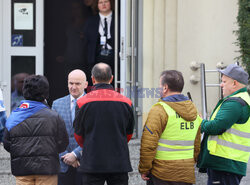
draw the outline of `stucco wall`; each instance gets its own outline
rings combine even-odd
[[[176,69],[183,73],[185,80],[185,85],[183,93],[190,92],[195,103],[201,112],[201,90],[200,83],[194,85],[190,83],[190,76],[195,75],[200,79],[200,70],[194,71],[190,70],[190,62],[195,61],[205,63],[206,69],[216,69],[217,62],[224,62],[225,65],[235,62],[234,58],[239,55],[236,51],[239,50],[234,43],[236,41],[236,37],[233,31],[237,29],[236,17],[238,9],[237,0],[166,0],[144,0],[143,3],[143,76],[143,87],[150,88],[154,88],[158,87],[158,81],[161,71],[168,69]],[[219,99],[219,87],[208,87],[207,92],[208,111],[209,114]],[[145,123],[145,119],[150,108],[157,100],[157,99],[147,97],[143,99],[143,123]],[[207,83],[219,83],[219,78],[217,73],[209,73],[207,76]]]

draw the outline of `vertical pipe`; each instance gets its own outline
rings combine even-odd
[[[142,87],[142,79],[143,73],[142,75],[143,65],[143,52],[142,54],[143,48],[143,1],[145,0],[138,0],[137,7],[138,12],[137,15],[138,15],[136,24],[137,26],[137,70],[136,68],[137,74],[138,82],[136,90],[141,87]],[[137,115],[138,134],[138,138],[141,138],[142,134],[143,126],[142,122],[143,102],[142,98],[138,98],[138,94],[137,96],[137,105],[139,109],[138,111],[139,111]]]
[[[131,82],[132,89],[135,85],[135,70],[134,72],[135,68],[135,57],[134,59],[135,53],[134,54],[135,48],[135,1],[137,0],[131,0],[131,80],[132,84]]]
[[[222,99],[223,97],[222,90],[220,86],[221,81],[221,77],[222,77],[221,73],[218,73],[219,77],[219,83],[218,81],[219,87],[219,98]]]
[[[206,90],[206,84],[205,69],[205,64],[201,63],[200,69],[201,71],[201,94],[202,98],[201,96],[202,104],[202,115],[203,119],[207,119],[207,105]]]
[[[118,85],[117,86],[118,82],[118,76],[117,78],[118,72],[118,39],[119,41],[118,36],[118,6],[119,0],[116,0],[115,3],[115,45],[114,49],[115,53],[114,59],[115,63],[114,62],[115,69],[114,67],[115,72],[114,70],[115,79],[114,79],[115,81],[114,86],[115,84],[115,89],[117,89]]]
[[[128,15],[127,8],[128,10],[127,1],[125,0],[120,0],[120,50],[119,54],[120,58],[120,83],[121,92],[124,96],[126,94],[125,91],[126,90],[127,74],[126,69],[127,71],[127,26],[128,28],[127,19]]]

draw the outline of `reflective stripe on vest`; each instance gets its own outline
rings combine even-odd
[[[191,146],[195,143],[194,142],[193,140],[189,141],[185,140],[170,140],[160,139],[159,142],[164,144],[171,145],[187,146]]]
[[[216,141],[218,145],[222,145],[227,147],[239,150],[247,152],[250,152],[250,147],[248,146],[246,146],[230,142],[225,140],[219,139],[219,138],[215,136],[211,136],[210,138],[211,139],[209,140]]]
[[[208,149],[210,154],[213,155],[233,160],[247,163],[249,159],[250,155],[250,118],[246,123],[242,124],[236,124],[236,123],[229,129],[225,131],[222,135],[210,136],[208,138]],[[239,97],[241,98],[248,103],[248,107],[249,106],[250,100],[249,96],[247,92],[243,92],[232,96],[230,97]],[[225,100],[217,107],[210,120],[214,120],[222,104]]]
[[[167,145],[171,145],[184,146],[182,147],[188,146],[193,148],[191,148],[183,149],[185,148],[177,149],[176,147],[176,149],[164,147],[159,145],[157,149],[157,150],[162,151],[176,151],[189,150],[193,150],[193,149],[194,140],[187,141],[185,140],[169,140],[161,139],[160,138],[159,143],[162,143]]]
[[[154,105],[161,105],[164,109],[168,115],[168,120],[167,125],[160,138],[158,144],[158,146],[155,158],[157,159],[164,160],[171,160],[188,159],[193,158],[194,148],[194,141],[198,130],[202,119],[198,116],[197,117],[195,121],[191,122],[189,122],[180,117],[171,107],[161,101]]]

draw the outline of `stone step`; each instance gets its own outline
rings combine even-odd
[[[13,176],[8,172],[7,171],[5,172],[1,171],[3,172],[0,172],[0,185],[15,185],[15,180],[14,176]],[[146,182],[142,180],[141,179],[140,174],[137,172],[130,172],[129,175],[129,185],[146,185]],[[206,184],[207,180],[207,176],[208,175],[199,173],[198,176],[196,173],[196,184],[194,185],[202,185]],[[249,185],[250,179],[249,177],[243,177],[242,181],[241,181],[240,185]],[[1,160],[0,163],[1,165]]]
[[[198,172],[198,168],[196,168],[195,171],[196,181],[195,185],[203,185],[207,184],[207,174],[205,173],[200,173]]]
[[[140,160],[136,159],[131,158],[130,161],[131,161],[131,165],[133,170],[133,172],[138,172],[138,169],[139,161]]]
[[[140,154],[140,140],[138,139],[133,139],[129,142],[128,146],[129,146],[130,159],[133,160],[137,160],[135,159],[139,160]]]
[[[9,158],[0,158],[0,174],[10,174],[11,173],[10,160]]]
[[[15,177],[11,174],[10,161],[10,154],[6,151],[5,150],[1,144],[0,146],[0,185],[15,185]]]
[[[128,147],[129,145],[130,159],[133,170],[134,173],[138,173],[139,176],[140,174],[138,172],[138,168],[140,153],[140,140],[138,139],[133,139],[129,142]]]
[[[16,184],[15,177],[10,174],[0,174],[0,185],[15,185]]]
[[[2,144],[0,144],[0,158],[10,158],[10,154],[5,150]]]
[[[138,171],[138,166],[140,154],[140,139],[132,139],[131,141],[130,139],[129,145],[128,143],[129,148],[131,164],[133,169],[133,172],[130,172],[129,175],[129,185],[146,185],[146,182],[141,179],[141,176],[139,172]]]
[[[132,168],[133,168],[133,172],[129,172],[129,185],[146,185],[146,182],[142,180],[140,175],[138,171],[139,156],[140,150],[140,140],[138,139],[132,139],[129,143],[130,156]],[[15,185],[15,177],[11,175],[10,164],[10,157],[9,153],[5,151],[2,145],[0,145],[0,185]],[[194,185],[202,185],[206,184],[207,180],[207,174],[198,173],[198,169],[196,169],[196,184]],[[248,165],[247,177],[243,177],[243,178],[240,185],[249,185],[250,179],[250,165]]]
[[[15,177],[11,175],[12,174],[8,171],[1,171],[0,174],[0,185],[15,185]],[[129,172],[129,185],[144,185],[145,183],[141,178],[141,177],[139,173],[140,172]]]
[[[7,176],[10,175],[11,177],[10,159],[10,154],[6,151],[5,150],[3,147],[2,143],[0,146],[0,179],[1,179],[3,174],[3,176]],[[5,178],[6,180],[6,177]]]
[[[130,146],[131,145],[136,146],[140,146],[141,139],[133,138],[129,141],[128,145]]]
[[[241,181],[240,185],[249,185],[250,181],[250,179],[249,178],[243,177],[243,179]]]
[[[141,174],[140,176],[139,172],[129,172],[129,183],[127,184],[132,185],[146,185],[146,182],[141,179]]]

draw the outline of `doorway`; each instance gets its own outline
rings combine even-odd
[[[93,0],[45,0],[45,28],[44,69],[44,75],[48,78],[50,85],[50,97],[49,101],[50,106],[54,100],[68,94],[67,82],[67,78],[69,71],[77,68],[81,69],[86,73],[90,72],[90,69],[86,70],[84,66],[86,63],[86,55],[83,44],[83,31],[84,25],[87,19],[88,18],[96,13],[92,6],[85,3]],[[136,118],[136,135],[140,137],[141,125],[141,104],[142,100],[138,100],[137,93],[136,93],[140,85],[139,79],[142,74],[140,66],[141,60],[138,60],[139,53],[138,46],[138,14],[139,4],[142,4],[140,0],[115,0],[114,12],[115,18],[115,45],[114,49],[115,53],[115,67],[113,72],[115,81],[114,86],[119,89],[122,93],[130,98],[133,102]],[[89,81],[92,79],[86,79]]]
[[[33,74],[42,75],[44,71],[43,65],[44,60],[43,55],[43,43],[44,27],[43,23],[44,7],[43,9],[44,0],[34,1],[36,0],[8,0],[0,2],[1,18],[0,35],[0,60],[0,71],[1,75],[0,80],[0,87],[3,91],[4,101],[8,116],[14,107],[18,105],[23,98],[21,90],[22,88],[23,79],[25,75]]]
[[[91,7],[85,5],[83,0],[45,0],[45,47],[44,52],[45,58],[44,65],[45,75],[48,79],[50,84],[50,97],[49,104],[51,104],[53,100],[66,95],[68,92],[67,83],[68,67],[73,68],[79,68],[83,70],[80,65],[84,63],[83,40],[82,37],[84,24],[87,18],[93,14],[91,8]]]
[[[90,73],[91,69],[90,65],[87,61],[87,52],[88,48],[84,47],[84,29],[86,21],[89,17],[92,17],[97,14],[94,6],[95,4],[95,0],[45,0],[45,47],[44,51],[45,57],[44,67],[45,71],[45,75],[48,79],[50,83],[50,95],[49,104],[51,104],[53,100],[68,94],[67,81],[67,77],[69,72],[75,69],[80,69],[84,71],[90,84],[91,84]]]

